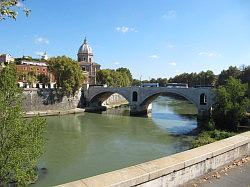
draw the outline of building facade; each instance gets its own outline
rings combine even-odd
[[[9,54],[0,54],[0,63],[10,63],[14,62],[14,58]]]
[[[55,78],[53,74],[49,71],[47,62],[45,61],[33,61],[23,60],[22,59],[21,64],[17,65],[16,66],[19,77],[18,84],[19,82],[20,87],[29,88],[49,88],[49,87],[53,88],[55,84]],[[31,75],[35,76],[38,79],[30,84],[29,80],[28,80]],[[39,82],[39,76],[43,78],[41,79],[48,79],[41,82]],[[43,82],[47,82],[46,84]]]
[[[97,84],[96,79],[96,74],[99,69],[100,71],[100,67],[101,65],[95,62],[94,61],[92,48],[88,45],[86,38],[85,37],[84,42],[80,47],[77,54],[79,64],[83,71],[85,72],[87,79],[85,82],[87,84],[93,85]]]

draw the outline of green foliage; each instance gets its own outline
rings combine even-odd
[[[192,146],[193,148],[201,146],[217,141],[230,137],[236,135],[235,133],[223,131],[215,130],[211,131],[205,131],[199,134],[197,138],[193,141]]]
[[[181,74],[169,79],[169,82],[174,83],[185,83],[189,85],[191,87],[197,85],[214,85],[216,78],[216,77],[212,71],[209,70],[205,72],[203,71],[197,74],[198,73],[185,73]]]
[[[237,131],[240,123],[246,116],[246,111],[249,104],[250,103],[246,96],[247,86],[247,84],[242,84],[239,80],[232,77],[229,77],[229,78],[224,86],[220,86],[218,90],[216,92],[216,103],[215,103],[213,112],[212,116],[215,123],[216,128],[218,128],[231,131]]]
[[[1,0],[0,3],[0,21],[6,19],[6,17],[12,18],[12,19],[16,20],[16,19],[18,15],[18,8],[20,11],[20,9],[24,12],[26,16],[28,16],[31,10],[27,8],[22,4],[23,0]]]
[[[41,74],[37,76],[38,83],[39,82],[43,84],[48,85],[50,83],[50,79],[47,75],[43,74]]]
[[[21,107],[22,103],[22,90],[18,87],[16,83],[17,79],[17,75],[15,67],[11,65],[9,65],[1,71],[0,76],[0,183],[5,184],[9,182],[17,182],[20,186],[24,186],[30,183],[35,180],[36,174],[35,170],[39,158],[43,152],[44,142],[44,135],[46,122],[45,119],[38,117],[32,119],[28,121],[23,118],[23,112]]]
[[[130,86],[132,83],[132,76],[130,72],[127,68],[119,68],[116,70],[107,69],[99,70],[97,73],[97,83],[100,84],[107,84],[108,86],[123,87]]]
[[[141,85],[141,81],[137,79],[133,79],[132,84],[132,86],[140,86]]]
[[[26,75],[26,79],[29,85],[34,85],[32,84],[37,82],[37,77],[34,72],[30,72]]]
[[[217,81],[217,85],[225,85],[227,80],[230,78],[228,77],[232,77],[237,79],[240,78],[241,72],[237,67],[230,66],[228,70],[223,70],[220,74]]]
[[[85,76],[84,78],[83,72],[80,67],[78,63],[70,58],[65,56],[57,56],[59,57],[50,58],[49,66],[49,70],[54,74],[57,84],[57,85],[61,90],[63,94],[68,96],[73,95],[80,89],[83,83]]]

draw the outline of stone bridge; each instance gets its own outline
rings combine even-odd
[[[181,96],[193,103],[196,107],[198,112],[198,116],[203,118],[210,115],[210,111],[213,103],[214,102],[212,90],[211,88],[180,88],[158,87],[90,87],[83,91],[85,101],[85,105],[89,107],[98,107],[102,106],[102,103],[113,94],[117,93],[121,95],[129,102],[130,110],[130,115],[144,115],[151,111],[150,105],[154,99],[161,95],[176,95]]]

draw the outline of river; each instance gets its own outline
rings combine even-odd
[[[162,157],[186,150],[190,148],[190,143],[194,137],[186,134],[190,132],[197,127],[196,112],[195,106],[187,101],[169,97],[159,97],[153,102],[152,113],[149,117],[132,117],[128,116],[127,108],[119,108],[106,111],[101,114],[91,113],[86,113],[74,115],[47,117],[47,139],[46,150],[40,161],[39,168],[39,178],[34,187],[43,187],[61,184],[118,169]]]

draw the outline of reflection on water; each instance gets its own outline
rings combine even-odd
[[[48,143],[46,146],[46,151],[40,162],[39,168],[47,168],[47,171],[41,175],[38,181],[34,186],[50,186],[68,182],[125,167],[158,158],[188,149],[192,137],[183,135],[197,127],[197,122],[194,116],[196,112],[194,106],[186,101],[173,99],[169,97],[159,97],[153,104],[153,109],[152,116],[147,118],[139,117],[129,117],[127,108],[120,108],[107,111],[102,114],[88,113],[73,115],[50,117],[47,118],[48,123],[47,132]]]

